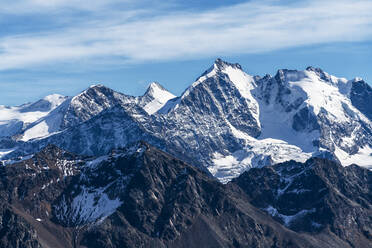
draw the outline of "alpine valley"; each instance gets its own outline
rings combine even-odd
[[[273,76],[251,76],[245,73],[239,64],[233,64],[217,59],[211,67],[206,71],[179,96],[173,95],[158,83],[151,83],[144,95],[136,97],[117,92],[102,85],[94,85],[74,97],[69,97],[53,94],[36,102],[14,107],[0,106],[0,247],[200,247],[372,247],[372,88],[360,78],[349,80],[332,76],[318,68],[309,67],[303,71],[282,69]]]

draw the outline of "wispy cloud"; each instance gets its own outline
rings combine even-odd
[[[11,0],[3,0],[0,8],[0,12],[5,13],[23,14],[28,13],[40,13],[44,11],[58,10],[59,11],[66,9],[84,10],[91,11],[97,11],[107,7],[116,3],[128,3],[133,0],[104,0],[106,1],[98,0],[92,0],[88,1],[80,0],[19,0],[15,1]]]
[[[59,62],[66,63],[77,63],[81,61],[98,60],[108,63],[119,60],[123,63],[138,63],[147,61],[198,58],[209,56],[256,53],[297,46],[336,42],[363,41],[372,39],[372,2],[367,0],[344,1],[344,0],[302,1],[298,3],[282,4],[278,1],[263,1],[251,2],[200,12],[179,10],[170,12],[162,11],[161,7],[155,8],[133,7],[125,9],[112,7],[122,2],[113,0],[107,1],[90,1],[89,8],[84,5],[87,1],[69,0],[55,0],[51,1],[39,0],[24,0],[23,4],[37,5],[47,9],[52,8],[57,9],[62,7],[86,9],[96,14],[96,18],[89,17],[80,22],[49,30],[41,33],[37,32],[14,36],[3,36],[0,40],[0,70],[24,68]],[[101,11],[104,7],[106,11],[103,16]]]

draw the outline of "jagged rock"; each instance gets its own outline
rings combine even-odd
[[[3,219],[0,241],[8,247],[17,247],[19,243],[27,247],[191,247],[368,247],[371,243],[370,229],[371,193],[371,172],[357,166],[343,167],[327,160],[313,159],[304,164],[291,162],[249,171],[227,185],[222,184],[206,173],[144,142],[139,142],[124,148],[112,150],[109,154],[98,157],[80,157],[51,145],[28,159],[1,167],[0,193]],[[305,209],[311,212],[283,223],[282,217]]]
[[[245,191],[251,203],[257,207],[266,211],[281,223],[297,232],[306,232],[315,234],[322,233],[330,233],[330,235],[336,235],[351,246],[358,247],[368,247],[372,245],[372,203],[372,171],[354,165],[344,168],[339,164],[332,161],[318,158],[313,158],[302,164],[294,161],[287,162],[264,168],[253,168],[231,182],[237,185]]]
[[[132,97],[116,92],[102,85],[94,85],[75,97],[67,99],[47,115],[23,128],[21,123],[15,124],[11,127],[22,129],[11,139],[7,136],[0,143],[9,149],[2,152],[2,159],[11,159],[33,153],[52,143],[72,152],[85,155],[102,155],[114,148],[122,147],[139,140],[144,140],[199,168],[205,168],[213,175],[223,182],[227,182],[248,169],[293,160],[304,162],[311,157],[325,157],[340,162],[345,166],[355,163],[368,168],[372,167],[372,125],[369,108],[372,88],[360,79],[348,80],[330,75],[319,68],[309,67],[303,71],[283,69],[278,71],[275,76],[253,77],[243,72],[242,67],[238,64],[233,64],[217,59],[211,68],[206,71],[180,96],[176,97],[167,91],[159,83],[151,83],[144,96]]]

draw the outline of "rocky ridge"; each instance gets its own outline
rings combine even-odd
[[[239,64],[233,64],[217,59],[211,68],[206,71],[179,97],[174,96],[157,83],[150,84],[149,88],[143,96],[133,97],[116,92],[102,85],[95,85],[75,97],[67,99],[47,115],[38,120],[19,134],[3,138],[0,143],[2,160],[11,159],[36,152],[49,144],[53,144],[75,153],[85,155],[102,155],[114,148],[118,148],[139,140],[144,140],[179,158],[200,168],[206,168],[213,175],[225,183],[252,167],[258,167],[293,160],[304,162],[311,157],[321,157],[340,162],[345,166],[355,163],[371,169],[372,161],[372,123],[370,117],[371,87],[359,78],[348,80],[330,75],[319,68],[309,67],[303,71],[282,69],[275,76],[253,77],[245,73]],[[27,132],[33,134],[31,139],[24,139]]]
[[[99,157],[82,157],[62,150],[52,144],[28,159],[1,167],[0,194],[3,219],[0,229],[0,243],[11,247],[49,247],[137,247],[141,246],[164,247],[368,247],[372,241],[370,226],[371,196],[371,171],[355,166],[344,168],[336,163],[323,159],[310,159],[304,164],[292,162],[250,170],[225,186],[209,175],[144,142],[140,142]],[[304,209],[312,211],[299,215],[293,214]],[[283,216],[294,216],[289,222],[283,221]],[[309,198],[318,200],[305,202],[300,199]],[[17,238],[11,235],[17,233]]]

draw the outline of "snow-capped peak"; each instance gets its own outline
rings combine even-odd
[[[245,98],[250,99],[252,98],[251,94],[251,90],[255,88],[254,78],[244,72],[239,64],[235,64],[224,67],[221,71],[221,72],[227,75],[231,81],[239,91],[241,95]]]
[[[151,82],[145,94],[141,97],[140,98],[140,102],[143,107],[144,110],[150,115],[154,114],[156,112],[160,109],[170,100],[176,97],[176,96],[171,93],[158,83],[156,82]]]
[[[53,94],[45,97],[33,103],[30,103],[19,106],[13,107],[0,106],[0,137],[9,136],[15,135],[23,130],[32,123],[37,121],[42,118],[48,114],[65,101],[67,97],[57,94]]]
[[[109,93],[107,92],[112,92],[114,91],[110,88],[109,88],[102,84],[92,84],[87,88],[77,95],[73,97],[73,99],[78,98],[83,95],[84,95],[96,92],[97,94],[97,91],[99,95],[99,92],[104,92]]]
[[[98,84],[100,83],[96,84],[93,84],[89,86],[87,90],[89,89],[100,88],[105,87],[105,88],[107,87],[102,84]]]
[[[338,159],[346,166],[351,161],[371,163],[372,133],[372,88],[365,82],[342,79],[331,75],[318,68],[309,67],[305,70],[279,70],[276,76],[253,77],[245,73],[240,65],[230,63],[217,59],[208,70],[199,77],[180,97],[176,97],[157,83],[151,83],[143,96],[131,97],[114,91],[101,85],[95,85],[72,99],[67,100],[47,117],[36,122],[25,129],[22,122],[17,124],[20,128],[11,132],[19,135],[24,133],[22,146],[15,152],[20,152],[37,149],[38,144],[53,141],[76,153],[91,154],[110,150],[114,147],[123,146],[138,139],[142,139],[159,146],[191,163],[207,164],[209,171],[221,179],[228,179],[251,167],[262,166],[291,159],[302,161],[311,156],[326,156]],[[0,108],[0,113],[9,118],[11,113]],[[82,141],[76,142],[77,133]],[[99,115],[103,110],[112,109]],[[6,134],[12,133],[4,128]],[[14,156],[12,151],[7,157]],[[118,112],[115,106],[121,106]],[[33,138],[40,138],[29,143]]]
[[[218,58],[217,58],[212,66],[206,71],[186,90],[182,96],[182,98],[186,97],[190,92],[194,88],[198,85],[203,82],[207,79],[211,77],[220,76],[227,76],[230,82],[234,84],[234,85],[239,91],[244,98],[251,98],[250,92],[254,87],[254,78],[250,75],[247,74],[243,71],[241,66],[237,63],[232,63],[226,62]]]
[[[53,94],[49,95],[43,98],[43,100],[48,101],[50,104],[51,102],[51,109],[53,109],[58,106],[64,101],[68,98],[67,97],[59,94]]]
[[[236,63],[231,63],[221,60],[223,59],[217,58],[214,63],[213,67],[217,70],[222,70],[226,68],[227,67],[232,67],[237,69],[242,70],[242,68],[240,64]]]
[[[358,77],[354,77],[356,78],[352,79],[352,82],[358,83],[356,82],[362,82],[363,81],[364,82],[363,78]]]
[[[155,99],[166,98],[169,100],[170,99],[175,97],[177,97],[168,91],[161,85],[157,82],[153,82],[151,83],[150,83],[147,90],[144,95],[152,97]]]

